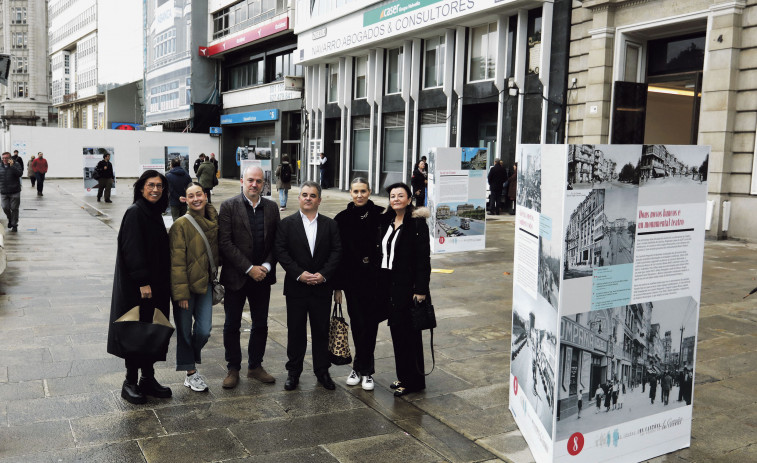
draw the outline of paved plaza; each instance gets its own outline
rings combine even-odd
[[[183,386],[184,373],[175,371],[175,340],[171,342],[168,361],[156,364],[158,380],[174,389],[173,399],[152,399],[138,407],[121,400],[120,389],[125,370],[122,360],[107,354],[105,348],[118,225],[132,198],[128,179],[120,180],[113,204],[100,203],[82,192],[81,180],[46,180],[45,197],[37,197],[25,177],[18,233],[6,233],[7,269],[0,277],[0,462],[188,462],[211,461],[290,462],[529,462],[533,459],[508,409],[514,221],[511,215],[487,218],[487,248],[482,251],[432,256],[432,268],[454,270],[452,274],[432,273],[431,286],[439,326],[434,333],[436,364],[425,391],[394,399],[388,386],[395,378],[390,332],[384,322],[379,331],[374,392],[344,385],[350,366],[330,368],[338,389],[329,392],[318,385],[307,364],[297,391],[284,392],[286,350],[286,314],[281,282],[272,287],[268,343],[264,366],[278,380],[273,386],[242,378],[236,390],[221,389],[225,366],[222,338],[223,306],[214,307],[212,334],[199,369],[211,387],[207,393],[194,393]],[[706,243],[696,371],[692,447],[653,460],[657,462],[757,462],[757,294],[743,298],[757,283],[757,245],[728,241]],[[332,190],[325,192],[321,212],[332,217],[350,201],[348,194]],[[240,183],[223,179],[212,195],[215,205],[239,192]],[[287,215],[297,211],[296,190],[292,190]],[[595,409],[585,404],[581,420],[592,420]],[[621,410],[609,413],[633,413],[634,395]],[[427,369],[431,366],[426,333]]]

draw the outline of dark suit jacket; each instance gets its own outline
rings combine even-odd
[[[281,220],[276,237],[276,255],[280,263],[286,272],[284,283],[284,295],[296,297],[323,296],[331,296],[333,289],[332,285],[341,256],[342,248],[337,224],[334,220],[319,213],[317,220],[318,225],[313,257],[311,253],[301,216],[299,211]],[[311,286],[296,280],[305,271],[312,273],[320,273],[326,279],[325,283]]]
[[[274,250],[274,245],[276,233],[280,220],[278,206],[272,201],[261,197],[261,203],[264,213],[264,258],[262,262],[252,262],[253,238],[246,209],[246,198],[241,194],[222,202],[219,214],[219,223],[218,242],[223,264],[221,272],[220,281],[225,287],[235,291],[241,289],[250,277],[244,272],[254,264],[258,265],[268,261],[271,265],[271,269],[262,283],[272,284],[276,283],[276,260]]]

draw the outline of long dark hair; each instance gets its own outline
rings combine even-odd
[[[385,188],[387,195],[390,195],[392,190],[398,188],[404,189],[411,201],[406,208],[405,214],[410,218],[415,208],[412,203],[412,199],[413,197],[411,188],[406,184],[402,182],[398,182],[393,184],[392,184]],[[394,212],[390,205],[387,209],[387,212]]]
[[[166,210],[168,205],[168,183],[166,177],[158,171],[150,169],[144,172],[134,184],[133,199],[133,203],[135,203],[141,198],[143,198],[142,190],[144,189],[146,183],[149,178],[159,177],[163,185],[162,194],[156,205],[161,211]]]

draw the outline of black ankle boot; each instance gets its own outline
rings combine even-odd
[[[168,398],[172,397],[172,393],[171,388],[160,385],[154,377],[144,377],[144,376],[140,378],[138,386],[140,391],[144,394],[157,398]]]
[[[133,404],[143,404],[147,402],[147,398],[141,393],[139,388],[136,383],[129,383],[128,381],[124,381],[121,393],[121,397],[125,400]]]

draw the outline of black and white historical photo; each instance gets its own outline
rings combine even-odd
[[[677,145],[643,145],[642,154],[638,168],[641,185],[696,184],[703,184],[707,179],[709,148],[705,146]]]
[[[545,237],[539,237],[539,244],[538,292],[543,297],[557,310],[559,303],[560,275],[561,270],[560,261],[560,245],[544,238]]]
[[[589,191],[584,195],[575,190],[566,195],[566,210],[569,214],[565,231],[565,269],[564,278],[569,279],[590,276],[594,268],[614,265],[633,263],[636,226],[636,215],[638,199],[638,188],[628,189],[595,189]]]
[[[692,297],[642,303],[561,317],[558,383],[558,408],[556,440],[565,439],[575,432],[585,433],[689,405],[692,399],[693,371],[697,323],[697,303]]]
[[[603,189],[632,187],[639,184],[639,165],[641,154],[639,145],[600,145],[584,144],[582,145],[569,145],[568,152],[568,189]]]
[[[518,206],[522,206],[537,212],[541,212],[541,149],[539,145],[522,145],[518,153],[516,201]]]
[[[547,433],[551,435],[555,399],[554,394],[557,340],[554,332],[557,322],[557,311],[542,297],[533,298],[517,285],[513,286],[513,313],[511,355],[511,374],[518,380],[519,394],[524,393]]]

